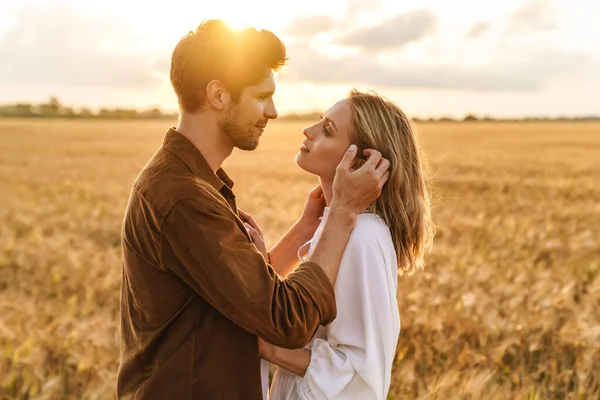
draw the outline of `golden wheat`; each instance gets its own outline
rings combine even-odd
[[[431,123],[418,125],[431,165],[435,197],[434,217],[439,229],[427,269],[409,277],[400,277],[398,296],[402,325],[389,399],[477,399],[600,398],[600,123]],[[0,399],[113,398],[118,360],[118,337],[120,278],[120,225],[131,182],[160,143],[171,121],[134,122],[22,120],[0,120]],[[277,122],[269,126],[257,151],[250,153],[236,151],[224,166],[236,183],[234,188],[240,207],[255,215],[271,245],[300,214],[306,195],[317,181],[294,165],[294,156],[300,143],[302,123]]]

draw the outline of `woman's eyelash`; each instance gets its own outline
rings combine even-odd
[[[323,131],[325,135],[329,136],[330,134],[329,130],[328,130],[326,125],[323,125]],[[324,118],[323,116],[319,116],[322,121]]]

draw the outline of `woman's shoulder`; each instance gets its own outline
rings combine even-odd
[[[368,239],[376,240],[382,237],[391,236],[389,228],[383,219],[378,214],[365,212],[358,215],[357,218],[356,223],[351,236],[355,236],[356,238],[361,240]]]
[[[397,271],[396,259],[396,255],[390,230],[384,220],[376,214],[370,213],[363,213],[358,216],[355,226],[347,243],[342,260],[342,265],[338,277],[339,282],[349,279],[356,279],[356,277],[363,277],[365,282],[372,281],[385,282],[387,276]],[[373,273],[378,270],[380,273]]]
[[[382,218],[376,214],[372,213],[363,213],[358,215],[355,226],[349,238],[346,248],[346,252],[357,253],[377,251],[380,252],[387,252],[393,249],[393,243],[390,229]]]

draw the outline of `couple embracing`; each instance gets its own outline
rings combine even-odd
[[[170,77],[181,110],[178,125],[167,130],[162,144],[134,181],[122,225],[123,264],[121,298],[120,361],[117,380],[118,399],[385,399],[390,386],[392,365],[401,325],[396,297],[398,275],[419,269],[432,243],[434,228],[430,216],[429,195],[417,136],[408,118],[396,104],[374,93],[351,92],[332,106],[317,123],[304,129],[296,162],[301,169],[318,177],[321,183],[308,194],[302,214],[272,249],[266,249],[261,228],[252,216],[237,207],[232,181],[220,166],[235,148],[254,151],[269,120],[276,118],[274,73],[287,63],[285,46],[272,32],[250,28],[235,30],[218,20],[209,20],[180,40],[172,55]],[[269,388],[269,365],[276,369]]]

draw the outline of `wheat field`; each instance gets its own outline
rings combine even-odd
[[[428,268],[413,275],[400,277],[398,298],[402,322],[389,399],[600,399],[600,122],[478,123],[425,123],[417,125],[431,168],[435,205],[433,211],[438,230]],[[121,266],[120,226],[129,189],[138,172],[161,143],[166,129],[176,121],[85,121],[0,119],[0,399],[107,399],[115,397],[115,376],[118,365],[118,333]],[[256,152],[237,152],[223,165],[234,181],[239,207],[253,214],[264,230],[268,244],[273,244],[300,214],[307,193],[318,181],[295,166],[294,157],[302,138],[302,122],[273,122],[267,129]]]

